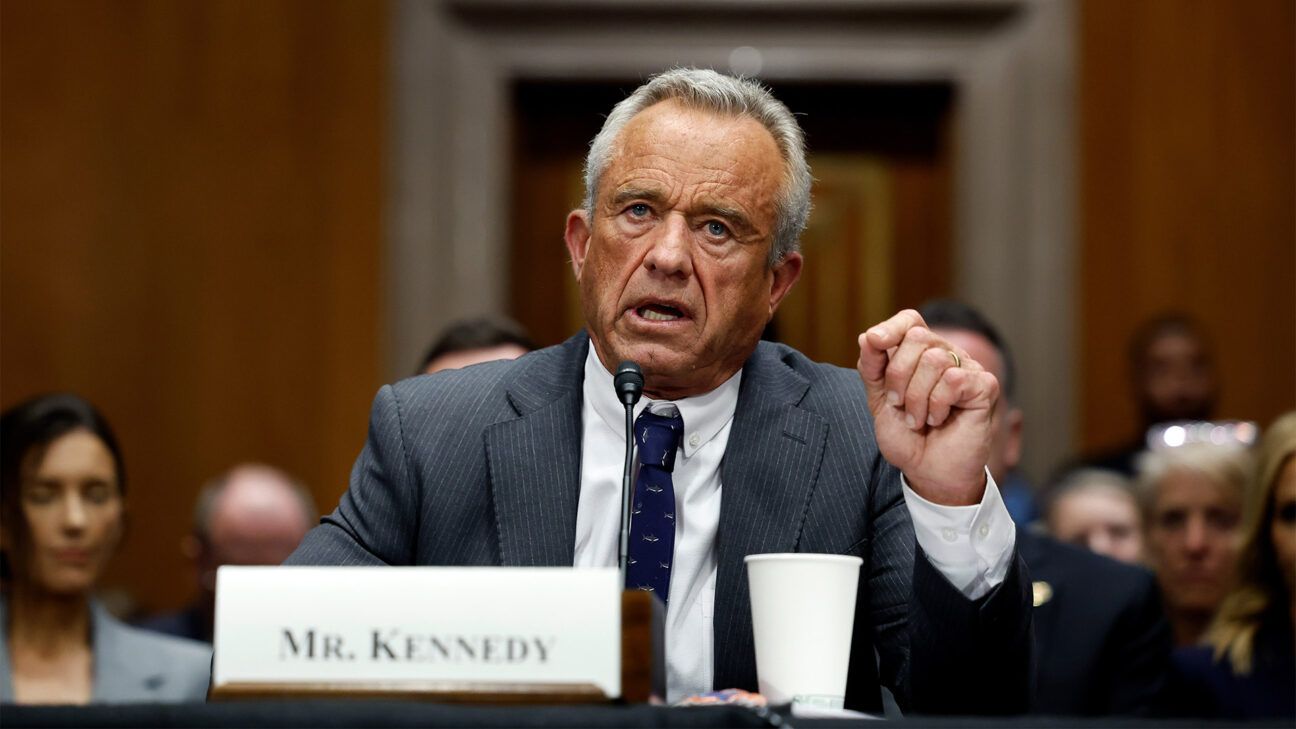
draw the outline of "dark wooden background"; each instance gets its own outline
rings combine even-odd
[[[336,503],[364,437],[369,402],[390,363],[382,362],[382,239],[390,34],[385,3],[293,0],[207,3],[5,0],[0,11],[0,401],[6,407],[43,390],[75,389],[100,404],[121,433],[131,478],[129,537],[106,582],[130,590],[146,608],[180,605],[190,595],[191,581],[178,549],[200,483],[237,460],[264,459],[304,477],[326,509]],[[1265,421],[1296,404],[1296,149],[1294,6],[1289,0],[1083,0],[1078,6],[1079,256],[1077,262],[1080,449],[1120,441],[1133,431],[1124,359],[1125,339],[1141,319],[1168,307],[1187,309],[1204,320],[1216,336],[1225,383],[1221,414]],[[910,164],[883,149],[830,150],[883,160],[904,203],[892,208],[896,239],[925,243],[895,250],[891,300],[903,304],[948,287],[948,160],[941,130],[954,112],[938,105],[930,120],[934,155]],[[527,249],[536,258],[521,269],[562,278],[561,220],[552,220]],[[517,296],[516,314],[554,302]]]

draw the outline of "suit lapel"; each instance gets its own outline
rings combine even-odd
[[[822,461],[828,425],[821,416],[797,407],[809,388],[809,382],[781,361],[775,348],[762,344],[746,363],[733,426],[721,467],[722,498],[720,523],[717,535],[717,596],[714,617],[715,688],[755,688],[756,680],[748,585],[743,558],[750,554],[797,551],[802,529]]]
[[[495,424],[486,430],[487,459],[498,534],[501,563],[506,566],[569,566],[573,564],[577,506],[580,488],[583,365],[589,342],[583,332],[556,349],[541,352],[532,364],[506,385],[509,401],[518,416]]]

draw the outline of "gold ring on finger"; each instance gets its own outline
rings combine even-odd
[[[957,353],[952,350],[947,350],[949,355],[953,358],[955,368],[961,367],[961,359]]]

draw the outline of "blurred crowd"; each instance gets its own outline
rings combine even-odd
[[[1220,384],[1208,336],[1190,317],[1174,314],[1151,320],[1135,334],[1128,350],[1132,389],[1141,419],[1140,438],[1110,452],[1085,454],[1060,467],[1045,484],[1030,484],[1017,469],[1033,426],[1015,401],[1019,383],[1031,375],[1017,370],[1008,343],[984,315],[962,302],[941,299],[919,309],[929,327],[964,349],[1001,380],[989,469],[1018,525],[1018,549],[1033,579],[1037,714],[1196,716],[1238,719],[1296,716],[1296,410],[1264,425],[1215,419]],[[51,703],[203,701],[208,687],[217,569],[223,565],[278,565],[320,517],[308,488],[271,464],[238,463],[200,488],[190,531],[179,548],[193,567],[192,601],[183,610],[155,615],[113,615],[95,589],[124,531],[128,480],[118,443],[103,413],[75,394],[54,394],[31,399],[4,412],[0,512],[0,702]],[[438,338],[416,369],[415,375],[525,354],[536,346],[513,322],[483,319],[456,323]]]

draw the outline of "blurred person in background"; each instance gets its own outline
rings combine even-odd
[[[459,321],[446,328],[428,350],[415,374],[428,374],[447,369],[456,369],[483,362],[507,359],[515,359],[535,349],[534,344],[520,325],[510,320],[501,318],[480,318]]]
[[[1036,692],[1032,712],[1050,715],[1129,715],[1153,713],[1158,707],[1169,669],[1171,638],[1153,577],[1148,572],[1019,528],[1017,532],[1018,548],[1033,579]],[[1010,349],[995,327],[977,310],[958,301],[937,300],[925,304],[918,310],[929,327],[955,345],[963,348],[1001,382],[1001,397],[991,416],[992,441],[988,467],[997,484],[1021,459],[1024,416],[1015,404],[1016,374]]]
[[[303,485],[278,469],[261,464],[244,464],[235,467],[205,485],[196,501],[192,533],[184,539],[182,550],[193,561],[198,587],[198,597],[189,607],[177,612],[160,615],[141,622],[139,627],[204,642],[212,642],[217,568],[223,565],[280,565],[319,519],[312,496]]]
[[[1125,446],[1081,459],[1073,468],[1089,467],[1115,471],[1132,478],[1136,471],[1138,456],[1147,449],[1146,433],[1156,425],[1168,422],[1210,420],[1214,415],[1220,387],[1210,341],[1203,327],[1194,319],[1184,313],[1167,313],[1147,321],[1136,330],[1129,347],[1129,361],[1132,385],[1140,419],[1137,437]]]
[[[40,397],[7,410],[1,417],[0,498],[0,565],[4,587],[0,610],[0,703],[61,704],[202,701],[206,695],[211,650],[200,644],[143,631],[117,622],[93,596],[95,586],[122,538],[125,521],[125,476],[120,450],[107,422],[88,402],[74,395],[63,394]]]
[[[1052,489],[1046,513],[1046,523],[1050,534],[1057,539],[1130,564],[1141,564],[1143,549],[1143,528],[1141,514],[1131,481],[1117,472],[1087,469],[1073,473]]]
[[[1246,495],[1237,584],[1224,599],[1205,636],[1204,645],[1179,650],[1175,657],[1181,684],[1182,707],[1197,715],[1231,719],[1296,718],[1296,497],[1296,410],[1277,419],[1261,439],[1255,454],[1254,476]]]
[[[1177,646],[1197,644],[1235,578],[1239,522],[1249,466],[1248,452],[1239,444],[1192,443],[1150,451],[1141,458],[1137,489],[1144,514],[1146,559],[1156,574],[1163,595]]]

